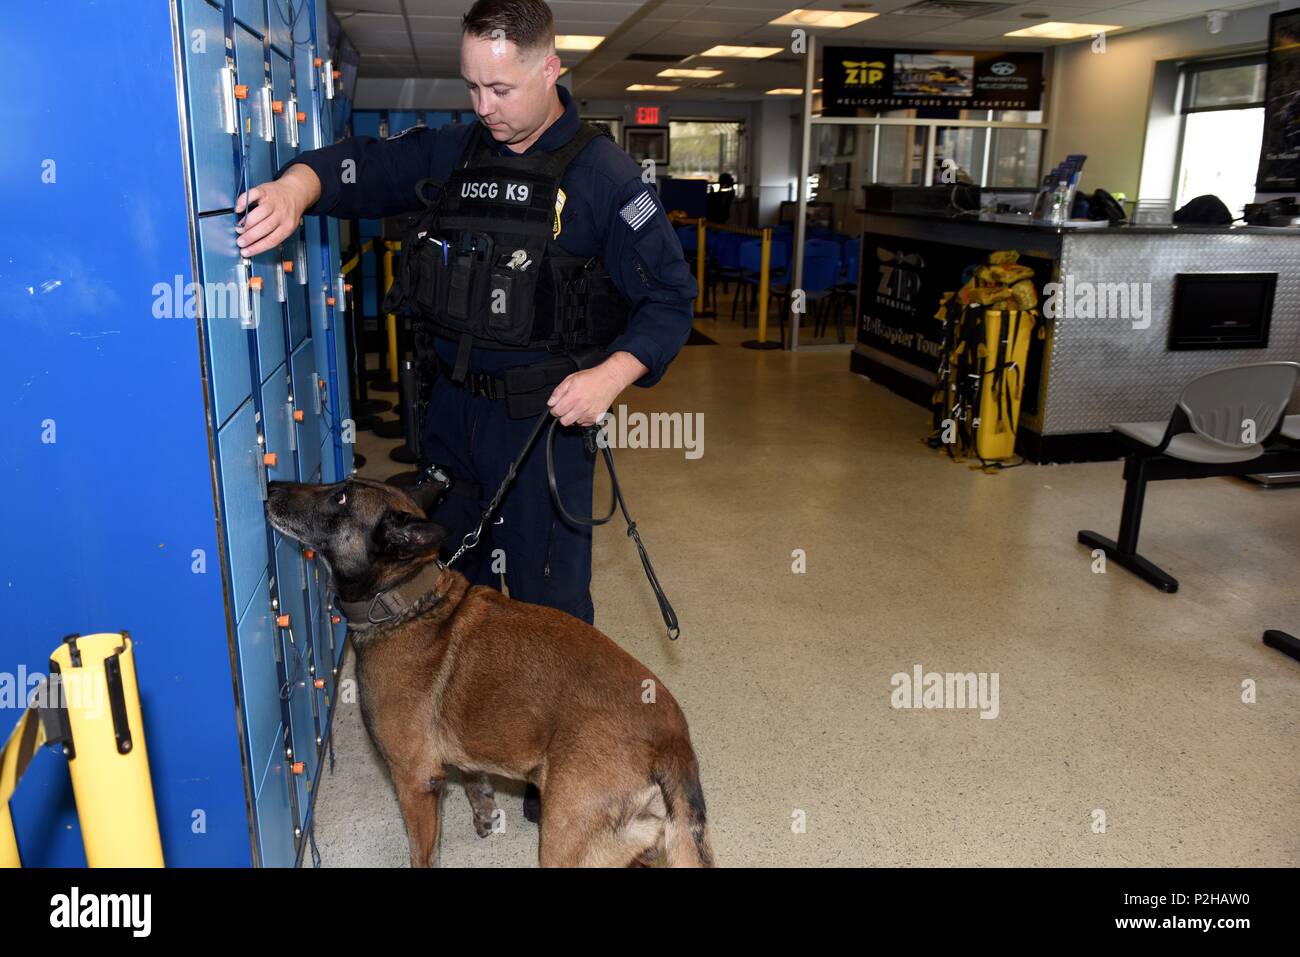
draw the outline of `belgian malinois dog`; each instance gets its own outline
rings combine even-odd
[[[436,864],[441,799],[448,767],[461,770],[479,836],[490,834],[497,817],[489,773],[536,784],[543,797],[539,852],[541,866],[628,866],[652,864],[662,858],[669,866],[709,866],[713,864],[697,761],[682,710],[655,675],[595,628],[561,611],[510,599],[490,586],[475,586],[438,560],[438,548],[451,532],[426,518],[442,486],[415,486],[414,495],[384,483],[356,478],[328,486],[270,482],[267,512],[271,526],[316,552],[326,563],[340,607],[348,615],[363,723],[390,771],[408,835],[412,868]]]

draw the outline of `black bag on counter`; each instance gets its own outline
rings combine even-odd
[[[1226,206],[1218,196],[1206,194],[1194,198],[1175,212],[1172,218],[1174,223],[1186,225],[1231,225],[1233,217]]]

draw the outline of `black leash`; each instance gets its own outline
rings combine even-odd
[[[628,526],[628,534],[635,542],[644,570],[653,590],[671,640],[676,640],[680,633],[678,619],[658,580],[647,552],[626,506],[616,474],[611,450],[607,444],[600,446],[611,478],[611,504],[608,513],[602,518],[573,516],[563,505],[560,497],[554,462],[555,432],[560,420],[552,416],[549,408],[540,413],[532,430],[520,452],[512,462],[503,481],[474,529],[465,536],[461,544],[445,565],[452,566],[466,550],[475,547],[517,473],[519,467],[536,441],[548,417],[552,419],[546,443],[547,477],[554,503],[562,518],[572,525],[596,526],[606,524],[612,517],[616,507],[621,509]],[[589,450],[594,450],[594,438],[599,426],[588,426],[586,430],[585,439]]]

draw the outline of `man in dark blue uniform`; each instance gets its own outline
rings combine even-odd
[[[520,187],[497,176],[476,184],[463,170],[507,166],[517,157],[538,159],[578,148],[559,175],[549,240],[573,256],[600,263],[626,304],[626,317],[611,340],[597,345],[595,363],[563,377],[545,403],[563,426],[556,438],[557,487],[567,512],[590,516],[595,455],[585,447],[579,426],[593,425],[627,386],[656,384],[690,333],[696,286],[655,190],[643,180],[641,168],[606,136],[590,136],[568,91],[556,85],[561,65],[554,51],[554,19],[543,0],[479,0],[464,18],[460,68],[480,123],[414,129],[382,141],[360,136],[299,156],[268,182],[237,198],[236,213],[255,202],[240,228],[239,245],[246,257],[274,248],[296,229],[303,214],[375,219],[423,209],[415,187],[425,177],[454,188],[465,212],[474,213],[473,201],[502,203]],[[439,370],[427,407],[421,464],[439,464],[460,487],[478,487],[478,495],[447,495],[434,517],[459,537],[473,528],[533,426],[533,418],[512,418],[500,394],[504,371],[553,360],[561,348],[530,340],[505,349],[447,326],[435,315],[432,326]],[[513,598],[561,609],[591,624],[591,532],[561,520],[551,500],[542,450],[534,448],[503,501],[499,521],[459,563],[469,581],[497,587],[500,571]],[[510,259],[496,257],[497,275],[526,276],[531,254],[519,248]],[[554,290],[537,289],[538,309],[549,312]]]

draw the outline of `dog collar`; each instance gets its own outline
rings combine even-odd
[[[415,577],[392,588],[376,593],[373,597],[356,601],[346,601],[336,598],[336,605],[351,625],[366,626],[390,622],[409,611],[412,607],[434,593],[436,584],[446,570],[446,566],[440,561],[436,560],[424,567]],[[434,602],[443,596],[434,594]]]

